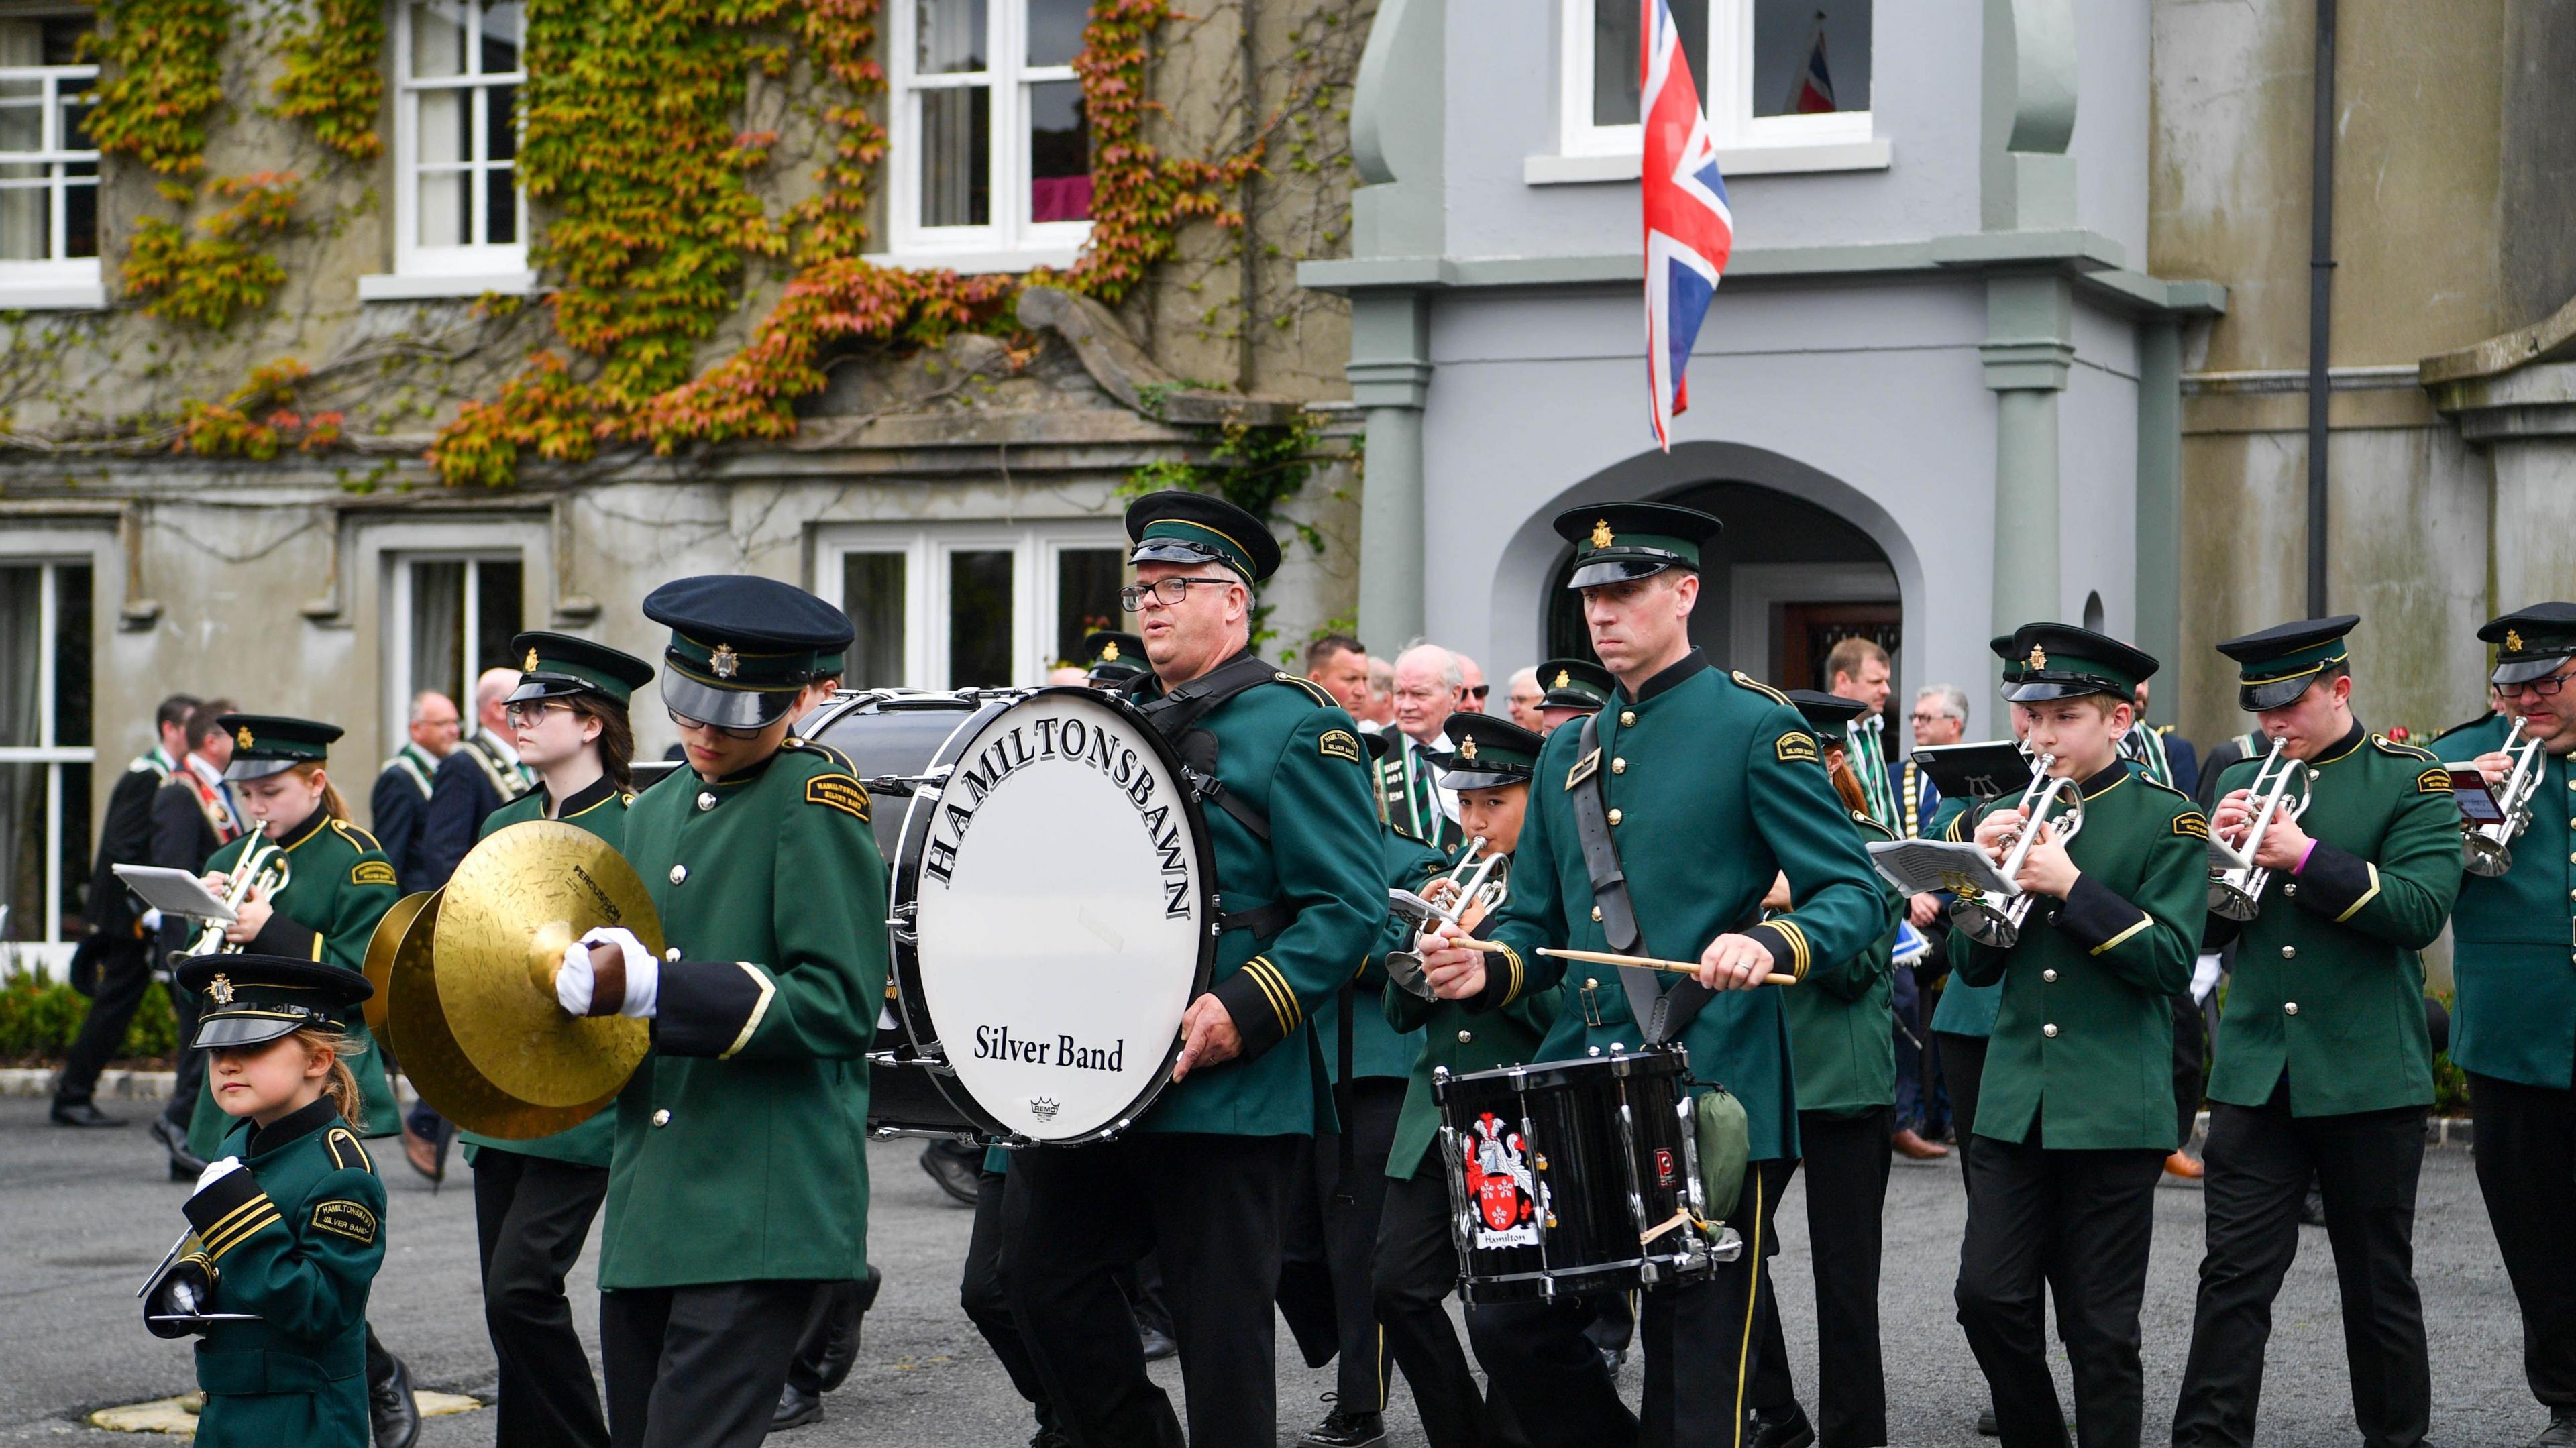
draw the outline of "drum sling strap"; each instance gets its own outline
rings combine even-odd
[[[1608,822],[1600,757],[1599,714],[1585,716],[1578,741],[1576,770],[1584,776],[1570,789],[1576,831],[1607,943],[1614,952],[1636,954],[1641,939],[1626,878]],[[1656,972],[1642,966],[1617,967],[1632,1013],[1644,1031],[1647,1045],[1659,1045],[1678,1035],[1714,994],[1695,980],[1685,980],[1665,990]]]
[[[1256,804],[1226,789],[1216,775],[1218,740],[1198,723],[1229,700],[1255,687],[1278,680],[1279,674],[1247,650],[1198,678],[1138,706],[1146,720],[1180,755],[1185,777],[1198,800],[1223,810],[1261,841],[1271,839],[1269,818]],[[1247,911],[1218,915],[1219,930],[1247,929],[1257,936],[1275,935],[1294,919],[1295,910],[1281,901]],[[1154,677],[1147,673],[1139,684]]]

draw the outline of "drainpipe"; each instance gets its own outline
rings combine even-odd
[[[2331,304],[2333,260],[2333,179],[2335,123],[2335,51],[2337,0],[2316,0],[2312,185],[2311,311],[2308,368],[2307,520],[2307,611],[2311,618],[2327,613],[2327,559]]]

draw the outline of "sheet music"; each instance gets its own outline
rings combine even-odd
[[[1972,891],[1992,898],[2010,898],[2022,893],[2011,881],[2005,878],[1985,850],[1974,843],[1910,839],[1868,842],[1867,848],[1880,874],[1908,895],[1942,891],[1964,893]]]

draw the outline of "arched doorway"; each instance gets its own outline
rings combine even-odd
[[[1738,669],[1781,688],[1825,688],[1824,660],[1834,641],[1855,634],[1874,639],[1891,654],[1893,676],[1903,680],[1903,609],[1899,577],[1886,554],[1863,529],[1824,507],[1759,483],[1726,480],[1699,482],[1664,494],[1656,500],[1697,508],[1725,520],[1726,530],[1703,551],[1702,595],[1692,621],[1693,639],[1719,668]],[[1578,595],[1562,586],[1576,561],[1571,547],[1557,560],[1545,598],[1543,630],[1548,656],[1592,657]]]

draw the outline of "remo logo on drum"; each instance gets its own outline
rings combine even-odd
[[[1490,1112],[1481,1114],[1475,1124],[1476,1137],[1464,1163],[1466,1193],[1478,1210],[1474,1246],[1479,1249],[1536,1245],[1538,1241],[1538,1214],[1543,1208],[1544,1189],[1531,1170],[1526,1141]]]

